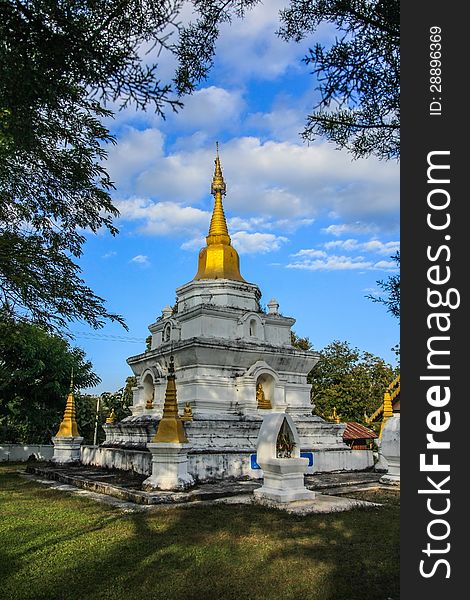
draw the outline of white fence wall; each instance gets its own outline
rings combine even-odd
[[[9,444],[0,444],[0,462],[19,462],[26,461],[32,453],[38,460],[51,460],[53,456],[53,445],[31,445]]]

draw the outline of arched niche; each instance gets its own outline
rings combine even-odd
[[[252,337],[256,337],[256,326],[257,322],[256,319],[252,318],[249,321],[249,336]]]
[[[244,315],[238,322],[238,337],[242,337],[251,340],[260,340],[264,341],[265,337],[264,326],[264,321],[257,313],[251,312]]]
[[[166,323],[163,329],[162,338],[162,342],[165,343],[171,340],[171,325],[168,321],[168,323]]]
[[[148,404],[153,403],[154,395],[154,380],[152,374],[148,371],[143,377],[142,381],[143,393],[143,401],[144,405]]]
[[[175,319],[171,318],[166,320],[161,331],[161,335],[162,343],[163,344],[167,343],[171,341],[179,341],[180,337],[180,325]]]
[[[256,379],[256,390],[258,390],[260,384],[264,393],[264,397],[266,405],[264,406],[259,406],[258,400],[257,398],[258,408],[272,408],[274,404],[274,398],[275,382],[274,378],[272,374],[268,372],[261,372]]]
[[[285,417],[278,432],[276,443],[276,458],[293,458],[296,444],[296,439],[293,431],[289,423]]]

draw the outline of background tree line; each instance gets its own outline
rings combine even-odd
[[[331,420],[334,408],[342,421],[354,421],[366,424],[365,415],[370,416],[380,405],[383,400],[383,395],[386,388],[399,373],[399,368],[386,363],[383,359],[370,353],[351,346],[348,342],[335,340],[319,351],[320,358],[308,375],[307,381],[312,385],[311,392],[311,400],[314,413],[327,420]],[[313,350],[312,345],[308,337],[302,338],[292,333],[292,345],[302,350]]]
[[[56,434],[64,412],[66,399],[69,390],[72,370],[75,390],[92,387],[99,383],[100,379],[80,348],[72,347],[67,340],[36,325],[24,322],[10,323],[0,320],[0,441],[14,443],[50,443],[52,436]],[[114,407],[117,418],[121,419],[130,414],[129,406],[132,402],[132,387],[135,383],[135,377],[128,377],[124,388],[113,393],[101,394],[98,431],[101,442],[104,437],[101,426]],[[86,443],[93,443],[97,397],[75,392],[79,431],[85,438]]]

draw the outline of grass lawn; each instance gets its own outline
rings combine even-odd
[[[358,509],[348,512],[324,515],[295,516],[261,507],[216,505],[129,513],[75,495],[53,490],[20,477],[15,471],[25,467],[2,464],[0,471],[0,600],[86,600],[238,599],[310,600],[399,600],[399,508],[396,492],[384,492],[370,499],[387,502],[386,507],[370,510]]]

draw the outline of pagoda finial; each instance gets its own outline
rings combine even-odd
[[[215,168],[211,186],[211,193],[215,199],[209,230],[206,240],[207,246],[200,251],[198,270],[194,280],[214,279],[228,279],[240,281],[244,281],[239,269],[239,259],[237,251],[232,247],[222,202],[222,196],[226,195],[226,184],[223,177],[219,154],[218,142],[216,142],[216,149]]]
[[[206,239],[208,245],[219,243],[230,245],[231,240],[229,235],[225,216],[222,201],[222,196],[226,194],[226,185],[223,177],[218,150],[218,141],[216,144],[216,151],[215,168],[211,186],[211,193],[215,199],[214,207],[209,230],[209,234]]]

